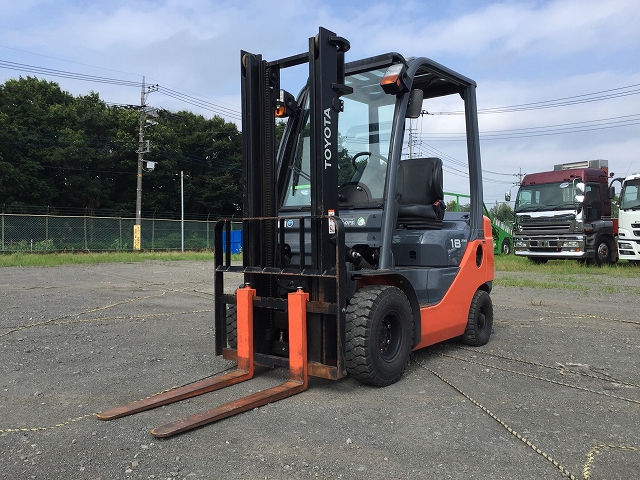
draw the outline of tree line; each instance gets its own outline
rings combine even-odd
[[[513,223],[515,215],[513,210],[508,203],[500,203],[496,202],[493,206],[489,207],[487,211],[491,217],[499,220],[508,224]],[[465,212],[470,210],[470,204],[459,204],[454,200],[450,200],[446,202],[446,211],[461,211]]]
[[[57,83],[32,77],[8,80],[0,86],[0,209],[5,212],[32,213],[38,209],[53,213],[76,213],[135,216],[138,136],[140,115],[139,107],[109,106],[94,92],[76,97],[62,90]],[[171,112],[162,110],[145,131],[145,139],[150,141],[150,152],[144,155],[145,161],[157,162],[153,172],[143,173],[142,214],[144,218],[169,218],[179,216],[181,209],[180,171],[185,172],[184,189],[185,215],[189,218],[199,218],[240,215],[242,202],[241,134],[234,123],[226,122],[220,117],[207,118],[187,111]],[[340,149],[340,181],[350,180],[354,168],[346,150]],[[507,203],[491,207],[491,213],[503,221],[513,221],[513,213]],[[452,211],[469,207],[447,203],[447,209]],[[282,135],[285,123],[277,123],[276,136]]]
[[[62,90],[57,83],[32,77],[8,80],[0,86],[0,209],[16,211],[28,211],[34,207],[46,207],[51,212],[85,211],[89,214],[135,215],[138,136],[140,113],[137,107],[108,106],[94,91],[86,95],[74,96]],[[160,110],[158,118],[145,131],[145,139],[150,141],[150,152],[144,155],[144,160],[156,162],[155,170],[143,174],[142,201],[142,214],[145,218],[179,215],[181,208],[180,171],[185,172],[184,189],[185,215],[196,217],[236,215],[240,213],[242,199],[241,134],[234,123],[225,122],[221,117],[206,118],[187,111],[172,112]]]

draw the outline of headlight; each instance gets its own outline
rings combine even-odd
[[[580,243],[576,241],[566,241],[563,243],[563,247],[570,248],[578,248],[580,247]]]
[[[527,246],[527,242],[525,241],[516,241],[515,243],[515,247],[525,247]]]

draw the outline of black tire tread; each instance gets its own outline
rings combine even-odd
[[[227,343],[230,348],[237,348],[237,312],[236,305],[232,305],[228,304],[226,307],[226,323],[227,339]]]
[[[371,313],[384,298],[389,295],[401,295],[410,314],[411,310],[409,302],[404,293],[396,287],[385,285],[370,285],[362,288],[356,292],[349,303],[346,312],[345,361],[348,373],[362,383],[383,387],[396,382],[401,378],[408,363],[411,349],[407,352],[401,352],[402,356],[406,353],[406,361],[401,371],[397,372],[391,378],[384,378],[379,375],[368,352],[373,341],[370,334],[372,321]],[[408,322],[411,326],[410,340],[413,336],[413,322],[411,314]]]
[[[466,344],[472,346],[481,346],[486,344],[489,339],[493,325],[493,307],[491,299],[488,293],[483,290],[477,290],[474,295],[470,306],[468,320],[466,330],[462,337],[462,341]],[[486,311],[485,326],[483,332],[478,333],[476,325],[476,318],[478,311],[484,306]]]
[[[595,247],[594,257],[592,261],[593,265],[597,266],[601,266],[605,264],[611,264],[616,263],[611,259],[615,257],[614,256],[612,242],[605,236],[598,238]],[[602,259],[599,256],[600,245],[605,245],[607,249],[607,254],[606,258]]]

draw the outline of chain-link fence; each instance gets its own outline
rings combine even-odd
[[[134,218],[114,217],[40,215],[10,214],[0,213],[1,244],[0,251],[7,252],[27,251],[32,252],[89,250],[94,251],[121,250],[133,250],[133,234]],[[141,222],[141,248],[147,250],[173,250],[182,248],[182,220],[154,219],[143,218]],[[184,250],[213,249],[215,220],[184,220]],[[241,223],[233,224],[231,241],[232,253],[240,253],[242,244]]]

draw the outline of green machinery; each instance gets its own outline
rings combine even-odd
[[[483,209],[486,216],[491,220],[493,241],[494,253],[501,253],[507,255],[512,252],[513,242],[512,227],[490,214],[485,204],[483,202]],[[460,198],[469,198],[469,195],[465,194],[446,192],[444,192],[445,197],[455,197],[455,203],[456,207],[455,211],[460,211]]]

